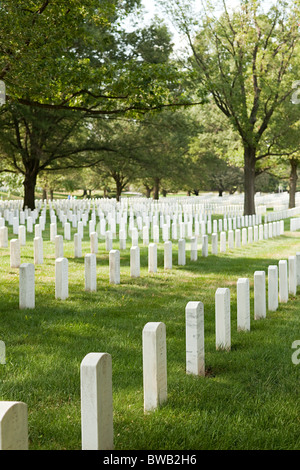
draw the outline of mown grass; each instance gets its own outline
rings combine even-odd
[[[6,365],[0,365],[0,399],[24,401],[28,405],[29,443],[31,450],[81,449],[80,405],[80,363],[88,352],[107,352],[112,355],[113,369],[114,440],[115,450],[277,449],[300,449],[299,390],[300,365],[292,364],[292,342],[300,338],[300,297],[290,298],[287,304],[280,304],[277,312],[267,312],[267,319],[257,321],[253,320],[253,277],[255,270],[267,270],[268,266],[300,251],[300,236],[286,231],[284,236],[251,244],[224,254],[202,258],[200,250],[197,261],[190,262],[188,251],[186,266],[177,266],[177,244],[173,241],[173,270],[163,270],[163,244],[158,249],[158,273],[149,275],[147,267],[147,247],[141,247],[141,278],[135,279],[130,278],[129,239],[126,251],[121,251],[121,285],[109,285],[108,254],[103,240],[99,240],[99,251],[97,255],[97,292],[84,292],[84,259],[74,259],[73,241],[64,243],[64,253],[69,261],[69,298],[64,301],[55,300],[55,245],[49,241],[49,226],[44,235],[44,264],[35,266],[36,308],[32,310],[19,310],[19,270],[10,268],[9,248],[0,250],[1,260],[0,276],[1,288],[0,321],[0,339],[6,343]],[[142,330],[148,321],[161,321],[166,324],[167,336],[168,402],[155,412],[145,415],[143,409],[142,351]],[[205,314],[205,341],[206,377],[194,377],[185,373],[185,306],[190,299],[203,301]],[[232,348],[230,352],[215,351],[214,295],[217,287],[229,287],[231,296]],[[251,289],[251,332],[236,332],[236,283],[239,277],[249,277]],[[27,245],[21,249],[21,262],[33,262],[33,235],[27,234]],[[91,250],[86,234],[83,243],[83,255]],[[114,248],[118,248],[118,242],[114,241]],[[287,231],[290,224],[285,221]]]

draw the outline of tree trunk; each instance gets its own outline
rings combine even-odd
[[[43,201],[46,200],[47,200],[47,189],[45,188],[43,188],[43,192],[42,197]]]
[[[116,181],[116,198],[118,203],[120,200],[122,189],[123,189],[121,183],[120,183]]]
[[[153,193],[153,198],[154,200],[158,200],[159,198],[159,186],[160,180],[159,178],[155,178]]]
[[[167,196],[167,190],[163,189],[162,190],[162,196],[165,197]]]
[[[256,152],[255,148],[251,147],[245,147],[244,150],[244,215],[251,215],[255,214],[255,170],[256,156]]]
[[[32,210],[36,209],[35,208],[35,190],[37,175],[27,173],[23,182],[24,188],[24,196],[23,209],[26,207]]]
[[[146,197],[149,198],[150,198],[151,193],[152,189],[153,188],[148,187],[150,186],[145,185],[146,193]]]
[[[224,190],[223,189],[219,189],[218,192],[218,196],[221,197],[223,196],[223,192]]]
[[[297,159],[292,158],[290,161],[290,166],[289,187],[289,208],[293,208],[297,205],[295,200],[296,196],[297,180],[298,179],[297,170],[298,163]]]

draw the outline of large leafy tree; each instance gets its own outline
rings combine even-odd
[[[136,129],[139,125],[137,120],[120,119],[118,120],[115,119],[109,122],[104,122],[99,120],[93,123],[93,132],[97,141],[104,137],[115,151],[111,152],[102,152],[100,161],[92,167],[92,171],[100,178],[113,181],[115,186],[116,198],[119,201],[122,192],[128,183],[133,183],[137,176],[137,167],[135,159],[135,151],[137,144],[137,138]]]
[[[262,149],[266,144],[265,139],[266,131],[274,119],[280,115],[282,104],[291,97],[293,91],[292,84],[297,77],[297,46],[299,42],[299,2],[287,2],[279,0],[266,13],[263,8],[264,1],[257,0],[241,0],[239,8],[229,12],[230,1],[214,2],[212,7],[208,2],[203,2],[206,6],[198,16],[191,12],[190,3],[184,0],[172,0],[166,4],[175,21],[187,37],[191,53],[189,62],[194,74],[193,78],[196,88],[207,89],[207,95],[212,97],[220,111],[227,117],[231,125],[239,135],[243,148],[244,172],[244,214],[255,214],[255,206],[254,202],[256,169],[261,160],[269,153]]]
[[[139,131],[140,147],[136,152],[136,160],[140,169],[140,178],[144,185],[153,190],[153,198],[158,200],[160,190],[176,189],[182,189],[188,176],[189,160],[189,155],[188,151],[191,137],[196,133],[197,126],[190,114],[182,110],[173,111],[169,110],[165,110],[157,114],[153,114],[146,117]]]
[[[143,184],[153,191],[153,198],[158,200],[160,190],[171,187],[182,188],[187,174],[189,144],[191,136],[195,131],[195,125],[190,115],[183,110],[172,111],[167,108],[159,112],[147,113],[143,118],[127,120],[122,119],[106,122],[98,121],[93,131],[96,137],[96,141],[105,134],[110,138],[110,144],[114,151],[109,153],[103,151],[101,161],[93,168],[100,176],[106,175],[114,180],[118,200],[124,187],[129,183]]]
[[[1,144],[2,152],[1,171],[21,172],[24,176],[25,197],[24,205],[34,208],[34,190],[38,174],[43,171],[91,165],[97,161],[94,150],[108,149],[104,142],[95,143],[86,124],[90,118],[104,118],[148,111],[170,103],[172,88],[171,84],[177,74],[176,67],[170,64],[166,67],[162,60],[149,60],[149,52],[146,59],[134,49],[141,50],[141,39],[125,33],[118,23],[139,1],[134,0],[125,2],[101,0],[84,1],[70,0],[63,2],[34,0],[27,2],[17,0],[2,2],[0,8],[1,51],[0,62],[0,79],[5,80],[7,92],[7,103],[3,108],[1,117],[2,133]],[[154,28],[148,34],[153,43]]]
[[[287,100],[281,108],[281,112],[272,122],[266,132],[267,145],[265,151],[266,158],[260,164],[262,171],[266,171],[278,178],[288,181],[289,193],[289,208],[295,207],[296,203],[296,195],[298,176],[298,169],[300,161],[300,142],[299,138],[300,124],[300,101],[295,102]]]
[[[125,99],[124,86],[129,84],[125,81],[120,80],[119,66],[114,59],[108,68],[108,59],[117,54],[117,21],[125,15],[139,0],[120,2],[116,0],[68,0],[61,2],[50,0],[10,0],[1,2],[0,11],[1,45],[0,70],[0,79],[5,81],[9,99],[27,104],[62,108],[87,109],[100,105],[103,113],[104,104],[108,113],[115,110],[114,100],[118,97],[118,105]]]
[[[144,110],[150,107],[159,107],[168,103],[170,88],[165,86],[166,80],[173,81],[177,75],[176,67],[165,67],[165,61],[157,60],[162,54],[151,54],[150,48],[155,45],[156,26],[152,26],[147,33],[142,30],[137,34],[126,33],[121,25],[125,16],[131,12],[133,7],[140,4],[140,0],[129,0],[120,2],[119,0],[67,0],[63,2],[52,0],[7,0],[0,4],[0,31],[1,37],[0,54],[0,79],[5,81],[8,100],[48,108],[88,111],[91,116],[100,115],[112,115],[134,110]],[[159,33],[158,38],[157,52],[168,35],[165,31],[165,38]],[[164,54],[169,54],[164,44]],[[148,45],[148,54],[144,45]]]
[[[212,191],[217,191],[221,197],[224,191],[232,193],[242,188],[243,184],[242,157],[242,151],[237,132],[233,130],[225,116],[219,112],[213,100],[199,107],[192,108],[191,113],[198,125],[197,134],[191,139],[189,147],[190,164],[189,169],[190,178],[188,180],[187,189],[196,193],[207,190]]]
[[[28,106],[16,103],[8,106],[6,111],[0,118],[0,144],[1,158],[0,171],[23,175],[24,190],[24,206],[34,208],[35,202],[35,188],[38,176],[46,171],[67,171],[71,169],[89,167],[97,162],[102,157],[96,156],[95,151],[112,151],[108,143],[101,141],[96,142],[89,129],[88,122],[84,119],[85,113],[63,110],[54,110]]]

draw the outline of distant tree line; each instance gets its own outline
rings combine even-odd
[[[297,92],[294,84],[299,78],[299,0],[291,4],[278,0],[266,11],[262,0],[240,1],[240,8],[230,11],[230,2],[203,3],[203,10],[195,14],[192,2],[185,0],[170,0],[161,6],[187,39],[188,52],[179,58],[174,54],[171,34],[164,22],[156,17],[149,26],[140,27],[142,12],[140,1],[92,0],[56,2],[31,0],[26,6],[22,0],[9,0],[0,5],[0,78],[6,85],[6,103],[0,107],[0,178],[7,181],[7,175],[22,177],[24,189],[24,205],[34,208],[37,186],[43,188],[43,196],[53,196],[53,190],[81,191],[84,197],[101,190],[105,196],[112,195],[118,199],[126,188],[134,188],[155,199],[172,192],[184,191],[188,194],[198,194],[204,191],[216,191],[221,197],[224,192],[244,191],[244,214],[255,213],[254,196],[256,191],[276,191],[280,183],[287,184],[290,192],[290,207],[294,206],[298,178],[299,146],[299,107],[293,98]],[[136,18],[136,26],[129,32],[122,24],[131,14]]]

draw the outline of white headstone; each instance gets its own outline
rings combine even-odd
[[[169,228],[167,224],[163,224],[162,229],[162,237],[164,242],[169,240]]]
[[[132,246],[130,249],[130,276],[134,278],[139,277],[140,277],[140,251],[139,246]]]
[[[35,237],[34,240],[34,263],[35,265],[39,264],[43,264],[43,241],[42,237]]]
[[[55,242],[55,238],[57,234],[57,227],[56,222],[54,223],[50,223],[50,240],[51,242]]]
[[[66,258],[57,258],[55,261],[55,298],[63,300],[67,299],[69,294],[68,289],[68,259]]]
[[[74,257],[77,258],[83,257],[82,256],[82,245],[80,235],[77,233],[75,233],[74,236]]]
[[[159,227],[158,225],[154,225],[153,228],[153,242],[157,244],[158,242],[159,244]]]
[[[77,227],[78,233],[81,239],[81,241],[84,237],[84,228],[83,221],[78,220],[80,221],[78,221],[78,225]]]
[[[288,300],[288,285],[287,264],[287,260],[280,260],[278,264],[279,270],[279,302],[286,303]]]
[[[88,353],[81,362],[80,370],[81,404],[81,422],[82,450],[113,450],[113,409],[112,386],[112,362],[111,355],[106,353]]]
[[[34,265],[30,263],[24,263],[20,265],[19,272],[19,308],[22,309],[27,309],[27,308],[31,309],[35,308],[35,272]]]
[[[120,252],[117,250],[111,250],[109,253],[109,279],[110,283],[115,284],[120,284]]]
[[[250,331],[250,295],[249,278],[239,278],[237,282],[237,330]]]
[[[125,229],[120,229],[119,234],[119,246],[120,250],[125,250],[126,248],[126,233]]]
[[[0,246],[1,248],[5,248],[8,247],[8,228],[5,226],[1,227],[0,228]]]
[[[257,320],[266,317],[266,288],[265,275],[265,271],[255,271],[254,274],[254,319]]]
[[[273,237],[273,227],[272,223],[268,223],[267,226],[268,224],[268,237],[271,238]]]
[[[202,234],[202,255],[203,257],[207,257],[208,255],[208,237],[205,233],[203,236]]]
[[[95,232],[91,232],[90,237],[90,245],[91,253],[97,254],[98,252],[98,236],[97,232],[93,231]]]
[[[185,312],[186,324],[186,373],[191,374],[205,376],[205,363],[204,340],[204,310],[203,303],[201,302],[190,301],[186,306]]]
[[[178,265],[180,265],[184,266],[186,263],[186,253],[185,249],[186,245],[185,239],[179,239],[178,242]]]
[[[71,240],[71,226],[69,222],[65,222],[64,225],[64,239],[67,240]]]
[[[198,255],[198,251],[197,244],[198,240],[196,236],[194,236],[190,238],[191,248],[190,255],[191,261],[197,261]]]
[[[34,231],[35,237],[41,237],[42,235],[41,226],[38,224],[37,223],[34,227]]]
[[[148,246],[148,272],[156,273],[157,271],[157,245],[154,243],[150,243]]]
[[[143,244],[144,246],[148,246],[149,242],[149,227],[147,226],[143,226]]]
[[[238,227],[235,231],[235,246],[236,248],[240,248],[241,246],[241,231]]]
[[[229,250],[233,250],[234,248],[234,234],[233,230],[229,230],[228,233],[228,248]]]
[[[32,233],[33,231],[33,220],[31,216],[28,216],[27,221],[27,231],[28,233]]]
[[[293,296],[295,296],[297,291],[297,279],[296,260],[296,256],[289,256],[288,261],[288,271],[289,293]]]
[[[106,249],[107,251],[111,251],[112,249],[112,244],[113,246],[112,239],[112,232],[109,230],[108,229],[105,233],[105,237]]]
[[[138,230],[135,226],[134,228],[133,226],[131,235],[132,239],[132,246],[138,246],[138,241],[139,237]]]
[[[105,218],[101,218],[100,221],[100,235],[103,237],[105,237],[106,229],[106,220]]]
[[[20,244],[20,243],[19,239],[11,239],[10,242],[10,267],[13,268],[19,268],[21,263]]]
[[[185,224],[184,222],[180,222],[179,225],[179,237],[181,238],[185,238],[185,232],[186,232],[185,228]]]
[[[278,266],[276,265],[270,265],[268,268],[268,310],[271,311],[276,311],[278,307]]]
[[[20,218],[12,216],[14,217],[12,217],[13,233],[14,235],[18,235],[18,233],[19,219]]]
[[[213,255],[217,255],[218,253],[218,234],[215,232],[213,232],[211,236],[212,253]]]
[[[143,329],[143,376],[144,398],[144,411],[146,412],[154,410],[167,400],[167,363],[166,340],[166,328],[164,323],[160,322],[148,322]]]
[[[226,251],[226,232],[222,231],[220,234],[220,251],[221,253],[225,253]]]
[[[300,252],[296,252],[296,264],[297,280],[297,286],[300,285]]]
[[[173,240],[177,240],[178,238],[177,223],[178,222],[173,222],[171,227],[172,233],[172,238]]]
[[[253,241],[253,228],[254,227],[250,226],[248,228],[248,242],[250,245]]]
[[[20,245],[23,246],[27,245],[26,244],[26,229],[25,225],[20,225],[18,229],[18,237],[20,241]]]
[[[207,222],[207,233],[210,234],[211,234],[212,230],[211,221],[210,218]]]
[[[62,258],[64,255],[63,236],[62,235],[56,235],[55,238],[55,258]]]
[[[44,216],[40,216],[39,218],[39,222],[41,230],[42,233],[45,229],[45,218]]]
[[[0,450],[28,450],[28,415],[27,406],[24,402],[10,401],[0,401]]]
[[[227,288],[217,288],[215,295],[215,318],[216,340],[216,350],[220,349],[231,350],[231,330],[230,307],[230,290]]]
[[[89,235],[90,237],[92,233],[95,232],[95,219],[94,221],[93,219],[89,221]]]
[[[284,234],[284,220],[280,220],[280,233],[281,235]]]
[[[242,228],[242,244],[243,246],[247,245],[247,228],[243,227],[245,228]]]
[[[97,285],[96,264],[96,254],[94,253],[89,253],[84,256],[85,265],[85,290],[91,292],[93,292],[97,290]]]
[[[168,241],[164,242],[164,269],[172,269],[172,243],[171,241]]]

